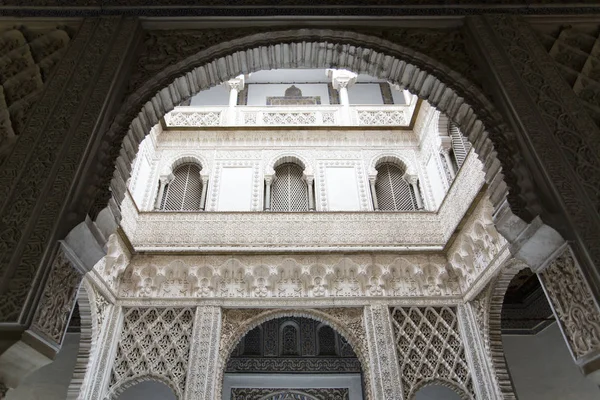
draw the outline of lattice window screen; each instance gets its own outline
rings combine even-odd
[[[392,309],[392,322],[395,338],[403,389],[405,398],[410,398],[422,382],[434,380],[453,382],[474,397],[474,388],[458,326],[458,322],[455,310],[449,307],[430,307],[424,308],[414,307],[406,308],[398,307]]]
[[[161,210],[176,211],[195,211],[200,210],[200,204],[202,189],[202,183],[200,175],[200,168],[195,164],[185,164],[174,170],[174,179],[165,187],[161,204]]]
[[[378,172],[375,186],[379,209],[383,211],[408,211],[417,209],[415,195],[409,184],[403,179],[404,171],[393,164],[389,163],[383,163],[377,169]]]
[[[460,169],[471,147],[471,145],[467,138],[463,135],[455,124],[451,123],[449,126],[449,134],[451,138],[452,146],[452,150],[456,161],[457,169]]]
[[[276,169],[276,178],[272,184],[271,201],[271,211],[308,211],[308,189],[306,184],[302,178],[303,172],[299,166],[293,163],[284,163]]]
[[[336,333],[331,327],[327,326],[322,326],[318,331],[318,341],[319,355],[336,355],[336,343],[335,339]]]

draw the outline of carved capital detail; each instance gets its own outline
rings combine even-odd
[[[65,252],[64,244],[60,246],[52,264],[50,274],[45,286],[32,323],[31,330],[44,339],[49,341],[55,346],[60,347],[64,334],[66,331],[79,287],[82,280],[82,274],[73,264]]]
[[[600,310],[593,297],[570,247],[566,247],[563,252],[540,273],[539,277],[545,289],[562,329],[564,335],[576,361],[580,362],[584,357],[600,351]]]

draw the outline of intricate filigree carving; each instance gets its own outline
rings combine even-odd
[[[192,329],[194,318],[193,310],[188,308],[150,308],[130,308],[124,310],[124,321],[111,374],[110,387],[111,394],[123,390],[128,386],[150,377],[157,377],[168,383],[174,390],[177,396],[181,398],[185,388]]]
[[[74,267],[66,254],[64,249],[60,246],[51,267],[50,275],[44,289],[33,320],[31,328],[35,333],[52,342],[53,345],[60,347],[65,332],[74,306],[77,294],[82,278],[82,273]]]
[[[600,311],[593,297],[571,249],[568,247],[538,275],[548,295],[570,347],[576,360],[580,360],[584,356],[600,350]]]
[[[410,307],[412,308],[393,308],[392,313],[392,320],[396,341],[403,391],[406,398],[411,398],[415,391],[425,382],[437,379],[454,383],[474,397],[473,383],[467,362],[463,343],[459,332],[456,312],[451,308],[446,307],[438,308],[429,307],[425,308]]]
[[[349,390],[346,388],[308,388],[294,389],[248,388],[232,388],[231,397],[232,400],[253,400],[257,399],[264,400],[349,400]]]

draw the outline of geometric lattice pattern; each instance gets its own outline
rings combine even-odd
[[[174,179],[166,185],[161,203],[161,209],[169,211],[196,211],[200,210],[200,204],[202,189],[202,183],[200,175],[200,169],[196,164],[188,163],[177,168],[174,172]]]
[[[474,397],[473,385],[465,355],[464,347],[459,333],[456,312],[451,307],[428,307],[424,308],[414,307],[406,308],[398,307],[392,309],[392,321],[396,344],[403,390],[405,398],[411,398],[415,389],[419,387],[424,381],[436,380],[441,383],[452,384]]]
[[[377,176],[375,186],[379,209],[383,211],[408,211],[417,209],[416,200],[412,189],[408,183],[403,179],[404,171],[392,163],[384,163],[377,167]]]
[[[404,126],[408,125],[404,110],[398,110],[386,111],[378,110],[376,111],[358,111],[358,125],[363,126]]]
[[[219,126],[221,123],[221,111],[206,111],[182,112],[172,111],[164,116],[165,122],[168,127],[189,127],[212,126]]]
[[[308,190],[306,182],[302,179],[303,175],[303,170],[297,165],[293,163],[285,163],[276,168],[276,178],[273,183],[271,191],[272,201],[271,207],[272,211],[308,211]]]
[[[110,388],[120,384],[125,380],[132,385],[148,376],[160,376],[172,385],[177,392],[183,393],[186,382],[186,376],[194,315],[193,308],[161,308],[150,307],[146,308],[124,308],[124,321],[116,356],[112,370]]]

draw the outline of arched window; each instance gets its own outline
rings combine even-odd
[[[160,206],[160,210],[175,211],[195,211],[200,210],[201,206],[202,184],[200,173],[200,167],[192,163],[188,163],[180,166],[174,171],[174,179],[165,186]]]
[[[376,168],[378,172],[375,184],[376,195],[378,201],[379,209],[383,211],[408,211],[418,209],[417,200],[413,189],[409,183],[403,177],[405,171],[392,163],[383,163]]]
[[[322,325],[318,330],[317,337],[318,335],[318,356],[327,356],[336,355],[336,342],[335,338],[336,334],[334,330],[330,327],[326,325]]]
[[[282,211],[286,212],[293,211],[308,211],[308,191],[306,182],[303,179],[303,171],[301,167],[294,163],[285,163],[275,168],[275,178],[272,184],[271,193],[271,211]]]
[[[280,327],[280,351],[281,355],[288,356],[300,356],[299,344],[300,346],[299,327],[296,323],[291,321],[283,323]]]

